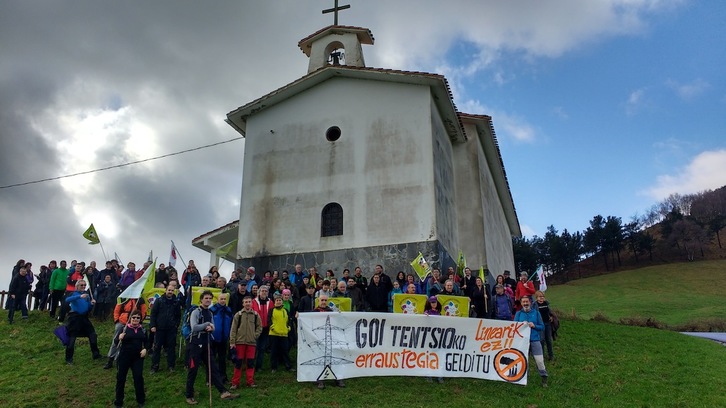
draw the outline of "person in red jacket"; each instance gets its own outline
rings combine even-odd
[[[521,298],[527,296],[531,302],[532,301],[535,290],[533,282],[528,280],[528,276],[526,272],[520,272],[520,280],[517,284],[515,294],[515,298],[517,306],[517,311],[521,309]]]

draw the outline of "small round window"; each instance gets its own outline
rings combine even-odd
[[[329,141],[336,141],[340,138],[341,134],[341,130],[340,128],[336,126],[331,126],[333,127],[328,128],[326,132],[326,139]]]

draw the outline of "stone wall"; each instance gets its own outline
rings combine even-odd
[[[409,263],[421,252],[429,263],[433,266],[441,266],[442,259],[444,268],[455,265],[454,257],[445,250],[438,241],[421,242],[397,244],[314,252],[269,256],[264,256],[239,260],[237,266],[243,269],[253,265],[259,274],[267,270],[284,270],[293,271],[295,265],[299,263],[306,269],[315,266],[323,277],[327,269],[332,269],[337,277],[342,275],[343,269],[347,268],[351,270],[351,275],[356,266],[360,266],[365,276],[370,277],[373,273],[375,265],[380,264],[384,267],[384,271],[393,278],[401,269],[405,273],[415,273]]]

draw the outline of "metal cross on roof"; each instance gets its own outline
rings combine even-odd
[[[350,7],[350,5],[338,6],[338,0],[335,0],[333,8],[322,10],[322,14],[330,13],[334,13],[334,25],[338,25],[338,11],[351,8]]]

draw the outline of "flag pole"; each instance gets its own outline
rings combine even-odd
[[[182,262],[185,270],[188,267],[181,256],[180,252],[174,243],[173,240],[171,240],[172,244],[176,250],[177,255]]]
[[[102,248],[102,253],[104,257],[104,261],[108,261],[108,258],[103,247],[102,243],[99,238],[99,243],[101,250]]]

